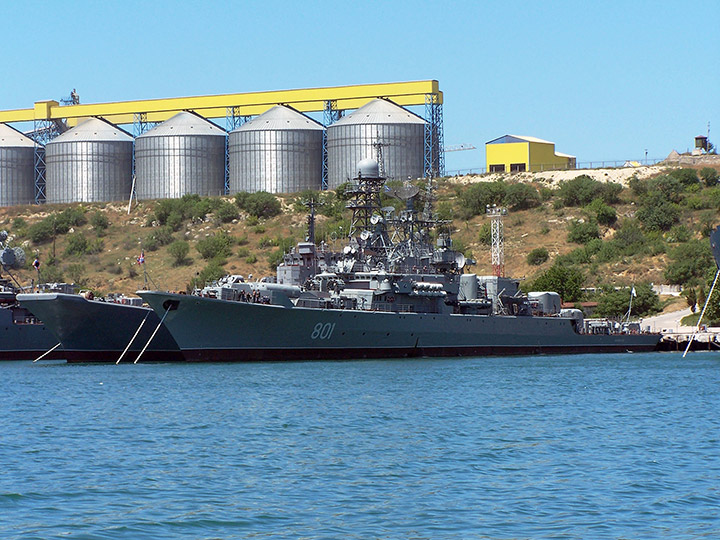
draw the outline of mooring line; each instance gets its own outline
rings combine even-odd
[[[133,336],[128,344],[116,362],[117,366],[129,349],[131,345],[134,341],[145,323],[151,311],[148,311],[142,321],[140,325]]]
[[[152,334],[150,338],[133,363],[136,364],[149,345],[152,340],[163,323],[165,318],[169,312],[172,306],[168,306],[167,310],[161,319],[160,322]]]
[[[43,358],[50,353],[62,345],[59,343],[53,347],[34,360],[33,359],[33,363]]]

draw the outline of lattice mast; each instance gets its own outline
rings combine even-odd
[[[488,205],[485,210],[491,221],[491,261],[493,268],[493,273],[499,277],[504,277],[505,273],[504,262],[504,240],[503,217],[508,213],[505,207],[492,206]]]

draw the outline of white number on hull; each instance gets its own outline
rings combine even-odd
[[[311,339],[330,339],[333,333],[335,327],[335,323],[317,323],[314,328],[311,334]]]

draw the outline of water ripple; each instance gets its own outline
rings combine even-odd
[[[372,538],[456,539],[567,538],[710,538],[720,536],[719,441],[720,354],[702,353],[685,359],[673,354],[419,360],[253,364],[77,366],[9,362],[0,364],[0,458],[0,539],[134,539],[245,538],[361,539]]]

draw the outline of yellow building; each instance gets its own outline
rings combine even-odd
[[[574,169],[576,165],[576,156],[555,152],[555,143],[533,137],[510,135],[505,135],[486,143],[486,171],[491,172],[512,172],[537,171],[563,169]]]

